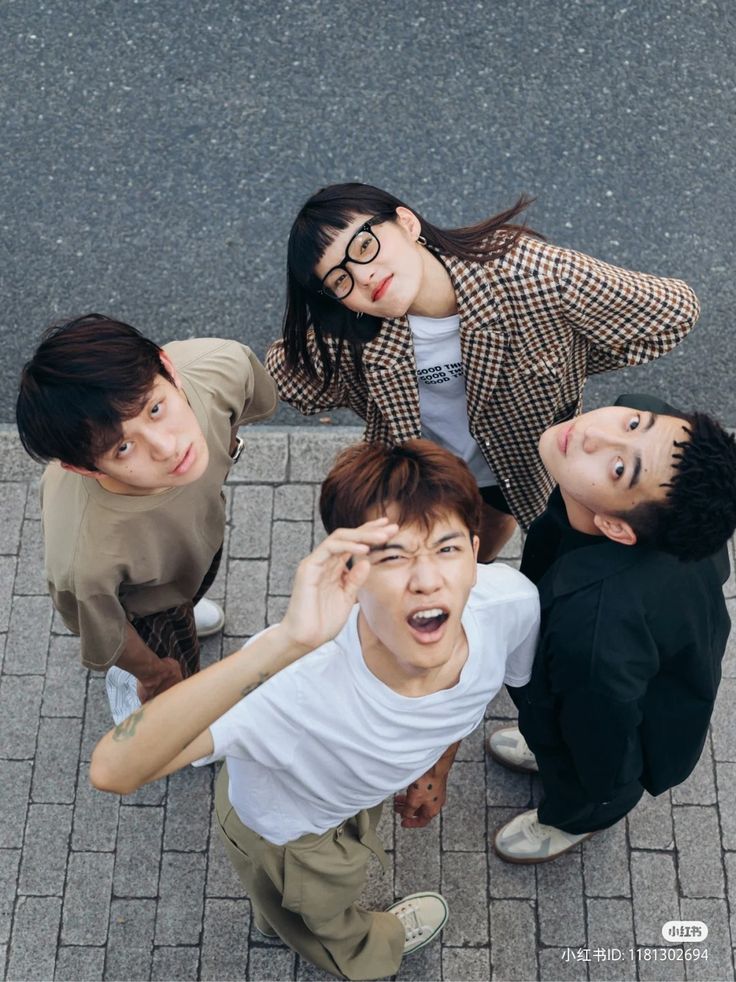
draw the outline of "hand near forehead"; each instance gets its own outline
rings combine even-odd
[[[366,580],[370,571],[370,563],[366,557],[372,547],[383,545],[397,532],[399,526],[383,517],[365,523],[356,529],[338,529],[330,535],[308,556],[298,565],[289,606],[280,627],[292,642],[312,650],[336,636],[345,623],[352,607],[356,603],[358,591]]]

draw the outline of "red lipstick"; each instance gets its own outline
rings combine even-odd
[[[385,294],[390,285],[393,278],[392,274],[382,280],[372,294],[372,298],[373,302],[380,300]]]

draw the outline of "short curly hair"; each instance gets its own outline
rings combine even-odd
[[[627,512],[619,513],[618,517],[627,521],[637,535],[637,541],[677,556],[680,560],[699,560],[717,552],[733,534],[736,527],[736,438],[706,413],[680,413],[688,437],[674,443],[675,473],[668,487],[664,501],[644,502]]]

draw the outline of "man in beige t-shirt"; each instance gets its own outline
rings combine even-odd
[[[272,416],[277,404],[275,385],[251,350],[235,341],[207,338],[173,342],[161,349],[129,326],[94,313],[50,330],[23,371],[17,408],[18,429],[25,447],[35,459],[49,461],[41,487],[47,578],[52,599],[68,628],[81,638],[81,662],[88,668],[106,671],[115,665],[136,677],[138,695],[144,701],[199,669],[199,652],[193,607],[214,580],[224,535],[225,509],[222,487],[238,445],[237,426]]]

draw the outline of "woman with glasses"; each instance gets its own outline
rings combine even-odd
[[[395,444],[421,436],[431,438],[466,460],[477,479],[485,503],[480,559],[494,559],[519,522],[526,527],[543,509],[552,484],[536,450],[543,430],[579,413],[585,378],[593,373],[646,362],[672,349],[693,327],[700,310],[695,295],[684,282],[624,270],[547,242],[516,220],[531,200],[523,197],[510,209],[470,227],[443,229],[433,225],[394,196],[370,185],[354,184],[331,185],[314,194],[301,209],[291,229],[288,245],[287,300],[282,339],[271,347],[266,362],[284,400],[306,414],[348,406],[366,421],[365,439]]]

